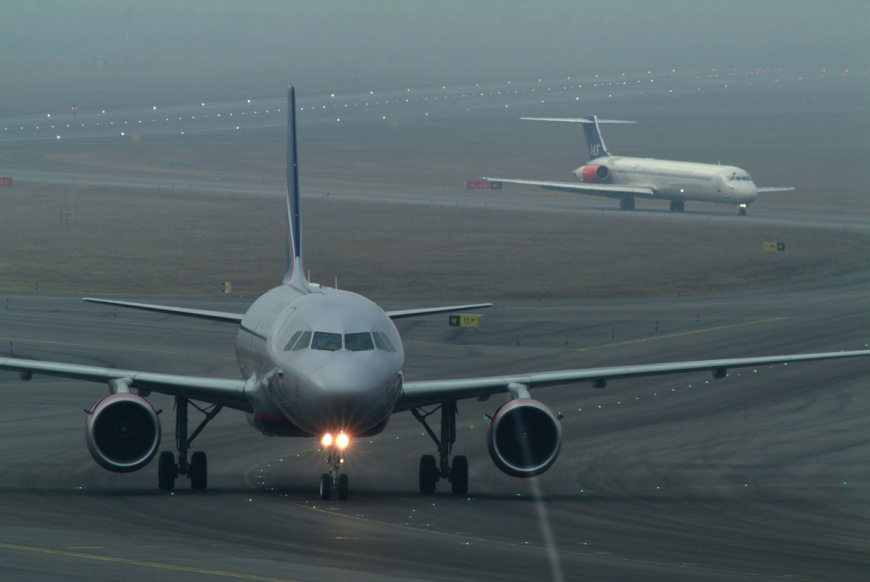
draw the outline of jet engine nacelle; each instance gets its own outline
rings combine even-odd
[[[529,399],[515,399],[505,404],[494,414],[490,423],[488,435],[488,446],[491,458],[499,469],[510,476],[525,478],[542,474],[551,467],[556,460],[560,451],[562,432],[559,418],[549,407],[537,401]]]
[[[582,181],[591,183],[607,181],[610,177],[610,171],[607,165],[588,165],[581,168],[581,177]]]
[[[100,401],[89,414],[86,425],[86,439],[89,452],[98,464],[109,471],[123,473],[139,470],[148,464],[155,455],[159,447],[161,435],[160,423],[157,413],[147,400],[134,394],[124,393],[109,396]]]

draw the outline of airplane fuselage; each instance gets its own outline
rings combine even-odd
[[[237,335],[236,352],[242,378],[261,380],[248,384],[255,387],[249,398],[255,411],[247,415],[250,424],[265,434],[279,436],[321,436],[326,433],[343,433],[356,436],[376,433],[383,429],[401,393],[404,352],[399,334],[390,318],[376,304],[355,293],[328,288],[306,292],[284,284],[265,293],[254,302],[244,316]]]
[[[610,155],[597,158],[572,172],[582,182],[645,187],[652,189],[655,198],[670,200],[692,200],[739,205],[747,205],[757,198],[757,189],[746,171],[738,167],[709,164],[617,156]],[[604,196],[618,196],[600,192]],[[600,170],[601,166],[607,167],[607,171]]]

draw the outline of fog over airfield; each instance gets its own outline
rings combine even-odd
[[[305,93],[392,88],[643,70],[776,67],[866,70],[870,65],[866,27],[870,19],[870,4],[859,1],[824,2],[791,0],[762,2],[628,1],[547,2],[489,1],[466,2],[339,1],[319,2],[140,1],[86,0],[67,2],[37,0],[0,4],[0,64],[6,78],[0,85],[0,112],[21,112],[33,99],[32,92],[51,93],[64,104],[73,98],[87,106],[89,92],[119,87],[137,79],[146,83],[123,92],[131,107],[159,92],[170,101],[187,97],[182,86],[207,82],[210,99],[279,95],[290,81],[305,89]],[[99,79],[93,79],[96,57],[105,57],[107,64]],[[32,87],[30,99],[22,88]]]

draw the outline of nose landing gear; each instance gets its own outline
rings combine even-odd
[[[468,458],[460,455],[454,456],[452,468],[448,459],[456,436],[455,423],[457,408],[455,400],[441,404],[441,439],[437,438],[425,419],[439,409],[421,413],[419,409],[411,409],[412,414],[423,426],[438,448],[439,458],[438,464],[434,455],[423,455],[420,460],[419,473],[419,488],[422,493],[429,494],[434,493],[438,480],[447,479],[451,484],[451,489],[454,494],[463,495],[468,491]]]
[[[740,216],[746,216],[747,214],[747,205],[742,203],[739,207],[738,214]]]
[[[329,472],[321,474],[319,491],[321,500],[329,500],[331,496],[332,491],[336,489],[339,500],[347,500],[348,496],[349,482],[348,475],[340,473],[341,466],[344,461],[343,456],[343,451],[339,446],[334,445],[325,446],[327,453],[327,462],[330,466]]]

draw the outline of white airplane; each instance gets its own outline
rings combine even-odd
[[[632,121],[604,120],[591,115],[579,118],[520,118],[524,120],[578,123],[583,125],[591,162],[571,172],[581,183],[544,181],[483,177],[488,181],[533,185],[548,189],[620,199],[620,210],[634,210],[636,197],[669,200],[671,212],[683,212],[687,200],[737,205],[739,215],[746,215],[747,206],[756,199],[758,193],[795,190],[793,187],[756,187],[746,170],[733,166],[615,156],[607,151],[600,133],[599,123],[636,123]]]
[[[456,495],[468,490],[468,458],[452,455],[458,400],[506,394],[509,399],[492,414],[487,437],[490,456],[498,468],[508,475],[524,478],[542,474],[553,465],[560,451],[562,432],[559,415],[529,395],[532,388],[588,382],[599,389],[614,379],[710,370],[715,378],[725,378],[728,369],[789,362],[870,356],[870,350],[634,365],[448,380],[404,382],[404,350],[393,319],[490,307],[490,303],[386,312],[361,295],[309,283],[303,274],[300,202],[297,168],[294,91],[291,86],[288,97],[287,187],[287,270],[282,284],[259,297],[244,314],[221,312],[90,298],[86,301],[238,324],[236,351],[241,380],[165,374],[45,361],[0,358],[0,370],[17,371],[23,381],[39,374],[107,384],[109,393],[89,411],[86,423],[86,445],[95,461],[109,471],[123,473],[139,470],[148,465],[159,450],[161,438],[160,418],[146,398],[153,392],[175,396],[177,463],[173,451],[160,452],[157,472],[159,489],[172,490],[179,475],[187,476],[193,489],[207,488],[207,462],[205,452],[188,453],[195,436],[225,407],[244,412],[250,425],[267,436],[316,437],[331,467],[320,478],[320,497],[327,499],[335,492],[340,500],[348,497],[348,476],[340,471],[344,456],[354,438],[381,433],[394,413],[410,411],[434,440],[438,455],[422,455],[419,466],[419,490],[434,493],[438,480],[447,480]],[[188,429],[189,400],[206,402],[211,408],[196,406],[205,416],[192,434]],[[426,419],[440,408],[440,436],[431,429]]]

